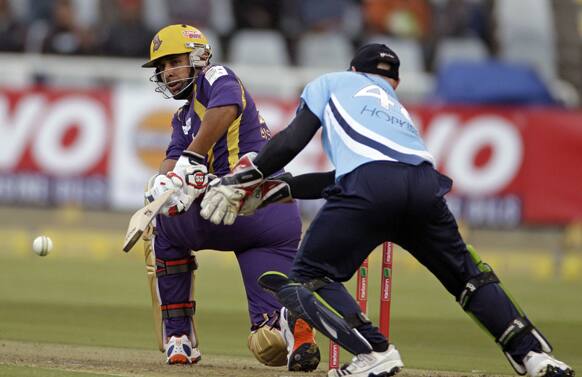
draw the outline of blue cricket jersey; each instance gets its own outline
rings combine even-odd
[[[363,164],[374,161],[397,161],[408,164],[418,165],[426,161],[434,165],[434,159],[427,149],[406,109],[400,104],[393,89],[387,81],[375,75],[357,72],[339,72],[322,75],[305,86],[301,96],[302,106],[305,105],[320,119],[323,129],[322,141],[325,152],[336,169],[336,180]]]

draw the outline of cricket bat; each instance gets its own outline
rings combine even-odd
[[[147,227],[156,216],[164,205],[175,192],[175,190],[170,190],[165,192],[152,202],[150,203],[133,214],[129,222],[128,229],[126,233],[125,240],[123,247],[123,251],[128,252],[130,251],[140,238]]]

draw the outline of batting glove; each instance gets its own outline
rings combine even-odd
[[[177,161],[173,171],[167,174],[177,185],[177,180],[181,181],[181,187],[186,195],[191,196],[194,200],[204,193],[208,184],[208,171],[206,166],[204,163],[204,156],[190,151],[183,151],[181,156]]]
[[[172,179],[172,177],[165,175],[158,175],[154,180],[153,184],[149,190],[145,194],[147,202],[152,202],[165,192],[171,190],[175,190],[175,193],[170,198],[166,204],[161,208],[160,213],[166,216],[175,216],[187,211],[193,202],[193,198],[185,193],[181,188],[182,184],[179,179]]]

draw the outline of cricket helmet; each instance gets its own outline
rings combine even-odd
[[[158,32],[152,40],[150,47],[150,60],[141,66],[147,68],[155,68],[157,61],[165,56],[188,53],[191,65],[195,68],[203,68],[207,65],[212,53],[208,40],[202,32],[193,26],[182,24],[173,24],[165,27]]]
[[[149,79],[157,85],[156,91],[162,94],[165,98],[186,99],[192,92],[193,83],[199,72],[209,65],[212,51],[207,39],[202,32],[193,26],[182,24],[173,24],[165,27],[158,32],[152,40],[150,47],[150,60],[141,66],[147,68],[156,68],[155,72]],[[186,83],[178,93],[172,94],[168,86],[173,83],[164,81],[164,72],[158,66],[161,59],[168,56],[181,54],[188,54],[188,59],[189,65],[192,69],[190,77],[174,81],[182,81]],[[182,67],[177,67],[169,69],[176,69]]]

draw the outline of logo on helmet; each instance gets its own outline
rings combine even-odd
[[[184,37],[191,39],[199,39],[201,38],[201,34],[199,32],[191,30],[184,30],[182,33]]]
[[[154,52],[158,50],[160,47],[162,43],[162,41],[157,33],[152,42],[153,46],[153,50]]]

